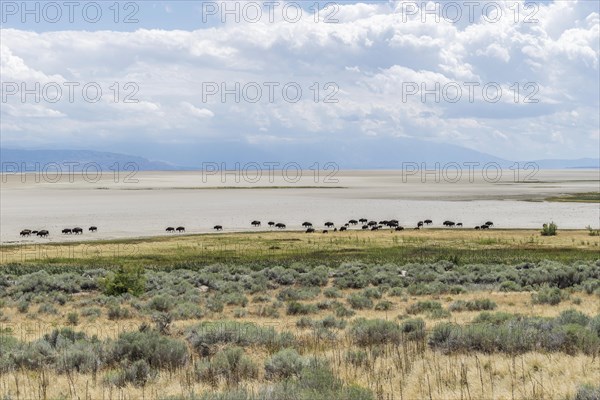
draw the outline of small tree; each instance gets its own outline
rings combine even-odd
[[[140,266],[120,266],[117,271],[109,275],[100,281],[106,295],[115,296],[126,293],[129,293],[135,296],[139,296],[144,292],[145,286],[145,278],[143,268]]]
[[[544,236],[555,236],[557,233],[557,225],[553,222],[549,223],[551,224],[543,224],[543,228],[541,232],[541,235]]]

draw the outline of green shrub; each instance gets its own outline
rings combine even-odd
[[[400,325],[400,329],[402,333],[404,338],[415,341],[424,339],[426,335],[425,328],[425,323],[422,319],[418,318],[416,319],[410,319],[403,321]]]
[[[395,344],[399,343],[401,335],[400,326],[394,322],[377,319],[368,320],[363,318],[360,318],[352,322],[349,333],[352,341],[356,344],[363,347],[375,345],[390,344]]]
[[[519,291],[522,289],[521,288],[516,282],[512,281],[505,281],[500,285],[499,290],[505,292],[514,292]]]
[[[556,305],[560,303],[563,297],[560,289],[554,288],[544,287],[537,292],[532,294],[532,302],[535,304],[543,304]]]
[[[146,331],[142,332],[130,332],[122,333],[109,349],[108,361],[115,363],[125,360],[132,362],[142,360],[146,361],[151,368],[161,368],[173,370],[186,364],[188,359],[188,353],[186,344],[180,340],[167,337],[151,331]]]
[[[342,293],[338,288],[334,287],[332,287],[325,289],[323,292],[324,296],[328,298],[338,298],[342,297]]]
[[[129,309],[127,308],[121,307],[117,305],[111,305],[108,310],[107,315],[107,316],[109,320],[115,320],[126,319],[131,317],[131,313]]]
[[[583,385],[579,387],[574,399],[575,400],[600,400],[600,383],[596,386],[588,385]]]
[[[476,311],[493,310],[497,308],[497,304],[493,301],[489,299],[478,299],[470,301],[459,300],[452,303],[448,308],[451,312],[470,311]]]
[[[437,310],[442,310],[442,306],[440,302],[427,300],[425,301],[419,301],[411,305],[407,309],[407,314],[417,314],[427,312],[431,312]]]
[[[100,283],[103,288],[105,294],[111,296],[115,296],[128,293],[135,296],[139,296],[144,292],[146,279],[143,268],[140,266],[121,266],[114,272],[110,273],[107,277],[100,280]]]
[[[389,301],[382,301],[375,305],[375,310],[382,311],[392,310],[393,303]]]
[[[362,294],[354,293],[348,296],[347,300],[350,305],[352,309],[360,310],[365,309],[369,309],[373,308],[373,301],[368,297]]]
[[[305,315],[318,312],[317,307],[313,304],[305,304],[294,301],[288,303],[287,310],[287,315]]]
[[[355,315],[355,311],[352,310],[347,308],[342,305],[340,305],[335,308],[335,313],[338,318],[349,318]]]
[[[291,346],[295,343],[294,337],[288,332],[277,333],[273,327],[261,327],[251,323],[245,323],[225,320],[217,322],[204,322],[192,327],[187,330],[187,339],[194,349],[200,351],[206,346],[211,346],[219,344],[229,344],[244,347],[255,345],[262,346],[275,350]]]
[[[387,293],[388,296],[396,297],[400,297],[404,295],[404,289],[401,287],[393,287],[389,289]]]
[[[68,324],[74,326],[78,325],[79,321],[79,314],[76,312],[71,312],[67,314],[67,320]]]
[[[161,295],[153,296],[148,303],[148,308],[155,311],[164,312],[171,310],[175,302],[171,296]]]
[[[102,314],[102,310],[96,307],[86,307],[81,310],[81,315],[88,318],[95,318],[100,317]]]
[[[549,223],[551,224],[543,224],[543,227],[541,233],[542,236],[555,236],[557,233],[557,225],[553,222]]]
[[[251,358],[244,354],[244,350],[239,347],[231,347],[225,349],[217,354],[214,358],[209,361],[203,360],[197,364],[195,369],[197,380],[204,381],[216,386],[220,378],[224,379],[228,385],[238,385],[242,380],[258,378],[258,368]]]
[[[371,287],[363,290],[362,293],[364,296],[373,299],[381,299],[382,295],[381,291],[380,290],[376,288]]]
[[[305,365],[305,360],[293,349],[284,349],[273,355],[270,359],[265,361],[265,378],[269,380],[273,380],[286,379],[292,377],[298,377]]]

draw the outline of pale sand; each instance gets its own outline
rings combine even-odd
[[[167,226],[185,226],[188,233],[209,232],[214,224],[224,225],[226,231],[249,231],[252,219],[262,220],[264,230],[268,220],[285,223],[289,229],[301,229],[301,222],[310,221],[319,229],[326,221],[334,221],[338,226],[352,218],[397,219],[405,226],[412,227],[420,220],[431,218],[437,228],[447,218],[470,228],[491,219],[498,228],[539,228],[545,222],[554,221],[561,228],[582,229],[589,225],[597,229],[600,224],[600,208],[599,204],[571,203],[555,203],[523,200],[540,200],[551,195],[566,193],[599,191],[599,170],[538,171],[535,176],[536,182],[514,182],[513,171],[504,169],[501,181],[495,183],[482,179],[482,171],[473,171],[474,181],[470,182],[468,170],[463,170],[461,180],[450,182],[456,174],[453,170],[441,175],[439,184],[434,174],[417,174],[403,178],[401,171],[341,171],[327,181],[327,170],[316,177],[313,171],[303,171],[302,178],[295,182],[293,169],[286,180],[281,171],[263,172],[261,179],[255,179],[257,171],[251,170],[246,176],[218,174],[202,178],[202,172],[137,172],[129,182],[124,182],[128,172],[123,172],[117,177],[109,170],[98,181],[65,175],[57,182],[51,174],[42,177],[13,175],[3,175],[0,196],[0,241],[4,244],[15,243],[124,238],[162,235]],[[51,230],[49,239],[19,238],[19,231],[26,228]],[[86,230],[82,236],[67,236],[59,234],[62,228],[80,226]],[[93,235],[86,231],[90,225],[98,225],[99,231]],[[247,189],[224,189],[217,186],[242,187]],[[528,173],[521,170],[521,179]],[[274,187],[290,186],[284,189]]]

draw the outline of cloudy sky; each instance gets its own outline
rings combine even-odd
[[[60,8],[44,7],[44,3],[30,2],[26,11],[20,2],[2,2],[0,61],[2,88],[1,117],[1,146],[15,148],[93,149],[126,152],[177,163],[179,149],[214,143],[316,145],[325,140],[342,142],[368,137],[382,142],[401,137],[458,145],[512,160],[599,157],[599,74],[600,18],[598,1],[544,1],[533,4],[511,1],[447,2],[380,1],[324,3],[304,2],[301,9],[295,2],[202,2],[198,1],[122,2],[116,9],[111,2],[83,2],[72,10],[57,2]]]

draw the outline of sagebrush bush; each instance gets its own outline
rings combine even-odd
[[[216,356],[209,360],[203,360],[198,363],[195,368],[196,376],[198,380],[206,382],[214,386],[218,385],[219,379],[223,379],[229,386],[237,385],[243,380],[258,378],[258,366],[244,352],[242,348],[233,346],[225,349],[216,354]]]
[[[188,328],[187,335],[187,339],[192,346],[197,350],[201,349],[205,346],[210,346],[218,344],[229,344],[244,347],[255,345],[258,346],[263,346],[269,349],[274,350],[292,346],[295,342],[294,336],[287,332],[277,333],[273,327],[263,327],[250,323],[224,320],[216,322],[204,322],[192,327]]]
[[[493,310],[497,308],[497,304],[493,301],[489,299],[477,299],[468,301],[460,300],[453,302],[448,308],[451,312],[460,311],[476,311]]]
[[[319,310],[314,304],[307,304],[301,303],[294,301],[288,303],[287,308],[287,315],[305,315],[315,313]]]
[[[440,302],[427,300],[425,301],[419,301],[410,305],[406,311],[409,314],[417,314],[427,312],[431,312],[437,310],[442,310],[442,306]]]
[[[563,295],[561,290],[557,288],[544,287],[536,293],[532,293],[532,302],[535,304],[543,304],[556,305],[560,303],[563,299]]]
[[[296,350],[288,348],[281,350],[265,361],[265,377],[269,380],[273,380],[286,379],[292,377],[298,377],[303,369],[306,362],[304,358],[299,355]]]
[[[353,321],[350,326],[349,334],[352,341],[356,344],[363,347],[375,345],[390,344],[398,344],[400,340],[401,336],[400,326],[395,322],[378,319],[366,320],[368,319],[360,318]]]
[[[167,337],[152,331],[145,331],[143,332],[130,332],[122,333],[112,345],[108,352],[107,359],[108,363],[117,363],[123,360],[134,362],[140,360],[146,361],[151,368],[162,369],[169,369],[173,370],[186,364],[188,359],[188,354],[187,347],[183,341]]]
[[[373,301],[368,297],[363,294],[355,293],[348,296],[347,301],[352,309],[360,310],[365,309],[369,309],[373,308]]]

